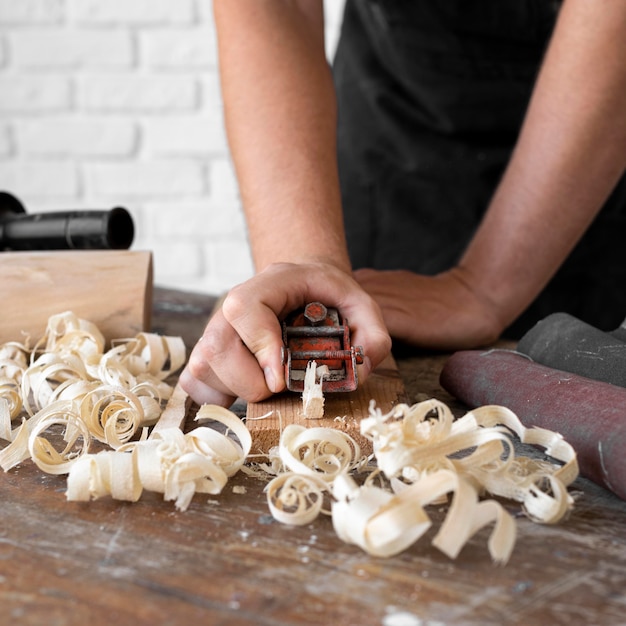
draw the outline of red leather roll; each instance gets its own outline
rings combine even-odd
[[[477,351],[458,351],[448,359],[441,373],[440,382],[443,388],[470,407],[494,404],[505,406],[514,412],[526,427],[541,427],[560,433],[576,450],[581,474],[612,491],[622,499],[626,499],[626,389],[541,365],[518,353],[504,350]]]

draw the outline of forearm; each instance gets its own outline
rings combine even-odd
[[[534,92],[518,142],[510,163],[482,224],[457,269],[479,296],[492,302],[503,327],[515,319],[543,288],[574,247],[594,218],[626,168],[626,3],[621,0],[568,0],[564,5]]]
[[[302,262],[321,261],[330,263],[349,271],[350,266],[346,250],[335,153],[336,129],[336,107],[331,74],[325,57],[322,3],[311,0],[293,2],[273,0],[214,0],[227,131],[247,220],[253,256],[257,271],[276,261]]]

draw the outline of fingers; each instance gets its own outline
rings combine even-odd
[[[257,363],[257,367],[262,374],[268,391],[274,393],[282,391],[285,387],[284,375],[281,360],[282,332],[280,320],[284,315],[284,310],[289,307],[284,303],[289,300],[289,294],[285,293],[283,285],[276,284],[274,288],[264,281],[256,281],[250,284],[246,283],[233,289],[225,299],[222,309],[225,318],[239,338],[241,343]]]
[[[265,383],[265,378],[256,359],[245,346],[235,331],[226,321],[220,309],[211,319],[203,335],[192,351],[187,364],[179,379],[181,385],[194,401],[200,404],[217,404],[228,408],[238,395],[249,401],[257,401],[267,397],[272,393]]]
[[[235,397],[228,393],[223,393],[218,390],[208,382],[210,377],[202,374],[200,370],[193,363],[184,369],[179,378],[179,383],[191,398],[200,405],[207,404],[218,405],[227,408],[233,404]]]
[[[189,362],[181,377],[181,384],[195,401],[201,403],[211,402],[226,406],[237,396],[249,401],[258,401],[285,389],[284,369],[281,360],[282,337],[281,320],[289,313],[315,300],[338,309],[347,320],[352,332],[352,345],[363,347],[365,358],[359,373],[361,380],[365,380],[371,369],[383,360],[390,351],[391,343],[378,305],[366,294],[350,276],[330,265],[315,264],[305,265],[277,264],[270,267],[248,281],[234,288],[224,300],[221,310],[215,314],[207,326],[203,336],[190,355]]]
[[[282,346],[282,333],[279,321],[289,313],[313,301],[320,301],[327,306],[336,307],[347,320],[350,327],[352,344],[362,346],[366,357],[362,374],[364,380],[371,370],[387,356],[391,348],[391,340],[388,334],[378,305],[359,286],[348,274],[332,266],[320,264],[295,265],[289,264],[275,264],[257,276],[257,281],[249,281],[235,288],[225,300],[223,309],[225,316],[257,359],[266,376],[267,386],[275,392],[284,389],[284,373],[280,358],[280,350]],[[280,388],[273,387],[270,376],[280,381]]]

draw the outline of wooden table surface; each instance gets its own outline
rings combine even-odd
[[[337,539],[330,520],[324,517],[305,527],[289,527],[274,521],[267,508],[262,481],[239,474],[232,478],[220,496],[196,495],[187,512],[179,512],[159,494],[145,493],[134,505],[105,499],[83,504],[65,501],[66,478],[42,474],[29,460],[0,478],[0,624],[89,624],[264,624],[276,626],[292,624],[414,626],[507,624],[626,625],[626,503],[584,479],[577,480],[572,489],[577,503],[569,519],[556,526],[538,526],[522,516],[518,518],[518,542],[507,566],[493,566],[486,549],[486,532],[479,533],[453,562],[430,545],[432,533],[398,556],[385,559],[372,557]],[[153,323],[154,331],[181,335],[190,347],[200,335],[215,299],[156,289]],[[438,375],[447,355],[398,357],[398,364],[412,401],[434,396],[448,402],[459,416],[464,412],[438,385]],[[439,511],[431,513],[435,522],[441,520]]]

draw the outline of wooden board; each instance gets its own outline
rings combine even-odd
[[[371,442],[360,434],[360,420],[368,416],[370,401],[374,399],[377,407],[386,413],[399,403],[407,402],[407,394],[395,361],[391,355],[373,371],[366,381],[353,392],[325,394],[324,418],[319,420],[307,420],[302,415],[302,397],[300,393],[286,392],[257,403],[247,403],[246,424],[252,435],[252,454],[266,453],[279,443],[280,433],[287,425],[296,423],[309,427],[330,427],[344,431],[355,439],[365,454],[371,454]]]
[[[431,546],[432,533],[395,558],[374,558],[337,538],[330,519],[324,515],[305,527],[290,527],[271,520],[262,481],[238,472],[220,495],[196,494],[188,511],[180,512],[160,494],[145,492],[137,504],[104,499],[86,503],[65,501],[65,476],[44,475],[29,461],[0,480],[0,572],[3,624],[38,626],[44,624],[106,626],[112,624],[146,626],[205,624],[227,626],[312,626],[321,624],[370,626],[454,624],[468,626],[591,625],[616,626],[624,624],[626,569],[626,504],[583,481],[577,487],[578,504],[567,521],[557,526],[537,525],[521,516],[518,520],[518,544],[507,567],[494,567],[486,551],[487,533],[476,534],[454,562]],[[430,513],[435,529],[440,527],[442,515],[436,508]]]
[[[25,333],[36,339],[43,335],[49,316],[70,310],[80,317],[95,323],[107,339],[131,337],[143,330],[149,329],[152,300],[152,254],[146,251],[88,250],[41,252],[0,252],[0,301],[2,305],[2,315],[0,323],[0,342],[22,340]]]
[[[236,626],[311,626],[320,624],[378,626],[454,624],[468,626],[588,625],[623,626],[626,601],[626,502],[584,479],[577,480],[571,491],[577,502],[569,518],[559,525],[537,525],[518,513],[520,506],[510,506],[518,527],[517,545],[507,567],[493,566],[486,551],[489,529],[478,532],[455,560],[448,559],[430,543],[445,514],[437,505],[430,512],[434,527],[404,553],[385,559],[371,556],[337,538],[331,519],[324,515],[306,526],[287,526],[273,520],[268,510],[265,480],[238,472],[220,494],[196,494],[186,512],[180,512],[159,493],[145,492],[136,504],[104,498],[90,502],[68,502],[65,497],[66,477],[43,474],[30,460],[0,477],[0,593],[2,600],[2,623],[35,626],[44,624],[106,626],[112,623],[126,625],[204,624]],[[200,335],[212,305],[211,298],[156,289],[155,328],[166,334],[187,333],[190,348]],[[433,397],[449,403],[458,417],[468,410],[438,386],[439,373],[448,355],[395,356],[411,401]]]

